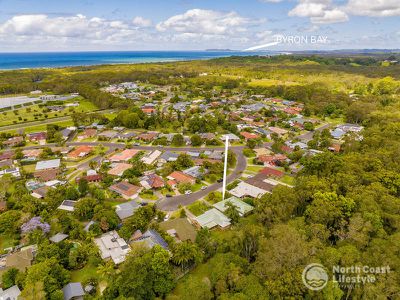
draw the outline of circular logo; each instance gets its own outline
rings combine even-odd
[[[316,291],[323,289],[326,285],[328,281],[329,277],[323,265],[315,263],[311,264],[310,264],[305,267],[302,273],[302,279],[305,286],[310,289]]]

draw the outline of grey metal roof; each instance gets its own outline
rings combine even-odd
[[[59,168],[60,166],[61,160],[59,159],[53,159],[51,160],[43,161],[39,161],[36,165],[36,166],[35,170],[38,171],[42,170],[51,169]]]
[[[133,242],[145,242],[149,248],[153,248],[156,245],[160,245],[162,248],[167,249],[168,249],[168,245],[158,232],[152,229],[149,229],[139,238]]]
[[[133,200],[128,202],[120,204],[116,206],[116,213],[119,217],[122,220],[129,217],[133,215],[135,211],[136,210],[141,206],[138,204]]]
[[[85,295],[85,293],[80,282],[73,282],[75,283],[70,283],[63,287],[65,288],[62,289],[64,296],[64,300],[69,300],[74,298],[75,297],[81,297]]]
[[[58,243],[66,239],[68,236],[67,234],[59,233],[57,233],[57,234],[49,238],[49,240],[55,243]]]
[[[17,285],[15,285],[5,290],[2,290],[0,287],[0,299],[11,300],[17,300],[19,295],[20,295],[21,291],[19,289]]]

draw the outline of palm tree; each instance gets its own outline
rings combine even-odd
[[[103,278],[110,278],[115,272],[114,265],[112,261],[107,261],[106,263],[102,264],[97,267],[97,273]]]
[[[181,266],[183,272],[186,268],[187,268],[192,264],[199,260],[200,256],[200,254],[199,250],[197,246],[191,242],[187,241],[183,242],[175,245],[174,249],[173,250],[173,254],[172,261],[177,265]]]

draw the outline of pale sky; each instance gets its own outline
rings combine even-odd
[[[0,52],[111,50],[200,50],[212,48],[226,48],[238,50],[265,45],[272,50],[306,50],[373,48],[400,48],[400,0],[200,0],[148,0],[144,1],[128,0],[0,0]]]

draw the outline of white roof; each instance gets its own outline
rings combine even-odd
[[[111,258],[116,265],[124,261],[127,254],[129,253],[130,249],[129,245],[125,241],[125,240],[121,238],[116,231],[112,231],[104,234],[99,238],[95,238],[95,242],[98,247],[100,251],[101,257],[104,259]]]
[[[228,227],[231,223],[230,224],[230,219],[227,217],[221,212],[215,208],[212,208],[196,218],[197,223],[203,228],[210,228],[210,229],[216,226],[218,226],[222,228]]]
[[[44,170],[48,169],[52,169],[59,168],[60,166],[61,160],[59,159],[52,159],[54,160],[40,161],[36,164],[35,172],[36,171]]]
[[[156,159],[160,156],[162,152],[158,150],[152,151],[149,155],[142,157],[141,161],[146,164],[153,164]]]
[[[245,196],[249,196],[254,198],[258,198],[258,197],[263,195],[268,192],[264,190],[255,186],[249,184],[245,182],[240,182],[235,188],[229,191],[229,193],[236,197],[241,198]]]

